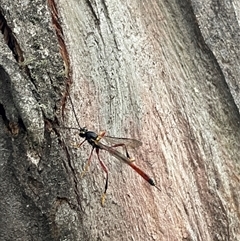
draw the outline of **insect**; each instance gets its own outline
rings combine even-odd
[[[72,128],[78,130],[80,137],[85,139],[79,144],[75,146],[79,148],[86,140],[92,147],[87,163],[84,170],[82,174],[86,172],[91,162],[92,156],[94,149],[96,150],[97,157],[99,161],[102,168],[106,174],[106,180],[104,190],[101,201],[102,205],[104,205],[106,194],[108,187],[108,170],[107,168],[100,158],[99,153],[100,150],[104,150],[106,151],[119,160],[127,164],[132,168],[144,179],[151,185],[156,187],[160,191],[162,190],[156,186],[153,180],[146,173],[133,163],[134,159],[130,157],[130,156],[127,150],[127,147],[135,148],[140,146],[143,144],[139,141],[134,139],[125,138],[121,138],[106,136],[103,131],[98,134],[92,131],[90,131],[85,127],[82,128],[79,123],[76,115],[70,95],[69,97],[73,110],[76,120],[80,128]],[[125,155],[113,148],[121,146],[125,149]],[[102,139],[112,144],[110,145],[103,144]]]

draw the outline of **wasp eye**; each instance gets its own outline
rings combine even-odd
[[[80,137],[85,137],[85,132],[82,131],[79,133]]]
[[[88,131],[86,127],[84,127],[80,129],[80,134],[79,132],[80,137],[85,137],[87,131]]]

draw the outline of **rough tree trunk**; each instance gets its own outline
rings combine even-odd
[[[240,154],[239,77],[240,73],[239,54],[239,32],[240,7],[238,1],[169,1],[163,0],[141,1],[72,1],[19,1],[0,0],[0,25],[2,33],[0,43],[0,139],[0,212],[0,240],[195,240],[240,240],[240,213],[239,209],[240,191]],[[81,143],[77,130],[64,129],[59,127],[79,127],[67,94],[70,93],[80,125],[94,131],[106,130],[109,135],[140,139],[143,144],[141,148],[130,153],[136,158],[136,164],[152,177],[161,192],[146,182],[134,171],[105,152],[100,152],[101,158],[109,169],[109,185],[105,206],[101,206],[100,199],[105,183],[105,176],[94,153],[89,172],[80,177],[92,147],[85,143],[80,149],[74,149],[72,143]]]

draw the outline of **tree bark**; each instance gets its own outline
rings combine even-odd
[[[0,132],[1,144],[0,207],[1,211],[0,228],[0,240],[205,240],[240,240],[240,220],[239,202],[240,198],[239,175],[240,146],[239,57],[239,5],[238,1],[133,1],[50,1],[44,2],[35,0],[27,2],[0,1],[1,52],[0,67]],[[100,202],[105,183],[105,175],[94,152],[88,172],[82,175],[92,147],[85,142],[78,150],[71,145],[82,141],[77,130],[71,130],[63,127],[80,128],[81,125],[97,133],[104,129],[108,135],[139,139],[143,144],[138,150],[130,150],[130,155],[135,157],[135,164],[151,176],[161,191],[150,185],[128,166],[103,151],[100,152],[100,158],[109,169],[109,186],[104,207]]]

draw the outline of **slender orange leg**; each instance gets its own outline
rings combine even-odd
[[[120,144],[116,144],[111,146],[112,148],[116,147],[120,147],[120,146],[124,147],[126,155],[126,156],[131,162],[135,161],[135,158],[130,157],[129,153],[128,153],[126,145],[123,143],[118,143]]]
[[[85,165],[83,172],[81,174],[81,179],[83,177],[88,170],[89,167],[91,162],[93,152],[94,148],[94,146],[91,151],[90,155],[86,164]]]
[[[120,144],[115,144],[110,147],[114,147],[112,148],[117,147],[123,146],[125,150],[126,154],[126,157],[131,161],[135,161],[135,159],[130,157],[129,153],[128,153],[126,145],[123,143],[118,143]],[[104,137],[106,133],[105,131],[101,131],[98,135],[97,141],[98,141],[102,140],[100,139]]]
[[[80,148],[82,144],[86,141],[86,139],[84,140],[79,144],[78,143],[77,147]]]
[[[80,148],[82,144],[86,141],[86,139],[84,140],[79,144],[70,144],[75,148]]]
[[[108,188],[108,170],[106,166],[101,160],[99,156],[99,148],[96,148],[96,151],[98,159],[102,168],[106,174],[106,179],[104,193],[102,194],[101,201],[102,206],[104,205],[106,197],[106,192]]]

